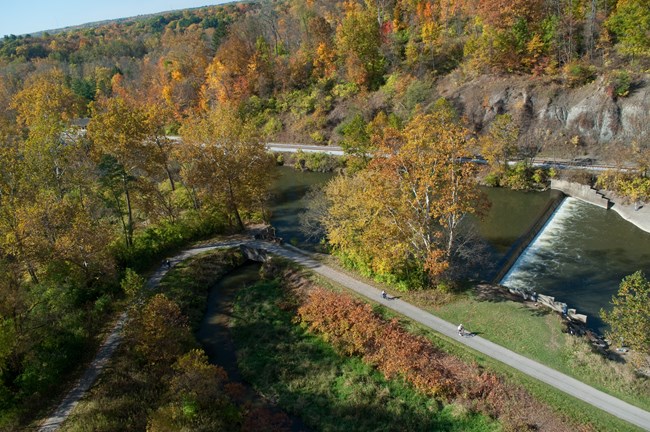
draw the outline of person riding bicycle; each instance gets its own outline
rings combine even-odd
[[[458,327],[458,332],[459,336],[464,336],[465,332],[465,329],[461,322],[461,324]]]

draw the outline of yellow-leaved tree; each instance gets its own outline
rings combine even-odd
[[[330,207],[324,222],[330,243],[358,265],[362,263],[377,273],[392,273],[415,267],[424,270],[432,280],[444,275],[452,263],[461,262],[471,255],[466,249],[471,245],[463,235],[463,221],[468,214],[480,214],[485,205],[475,177],[475,165],[464,160],[470,153],[472,141],[471,133],[458,122],[451,107],[444,101],[437,104],[432,113],[416,115],[401,131],[388,127],[384,129],[376,156],[367,168],[348,178],[337,178],[325,188]]]
[[[261,210],[266,199],[273,172],[274,160],[267,152],[254,125],[246,121],[231,107],[222,105],[200,116],[189,119],[181,128],[182,144],[179,144],[178,157],[181,164],[181,175],[186,185],[197,194],[197,201],[207,201],[217,204],[223,203],[226,210],[235,221],[238,229],[244,229],[242,210]]]
[[[508,160],[517,153],[517,142],[519,135],[519,127],[514,123],[510,114],[504,114],[502,115],[497,115],[489,127],[487,132],[480,140],[482,153],[490,165],[492,173],[499,176],[504,174],[508,167]]]

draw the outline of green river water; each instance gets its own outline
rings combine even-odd
[[[650,235],[624,220],[616,213],[568,197],[502,281],[507,286],[530,289],[539,293],[550,295],[587,315],[590,327],[603,331],[603,324],[598,317],[600,308],[608,308],[611,297],[617,292],[619,283],[624,276],[641,269],[650,275]],[[477,222],[479,232],[489,245],[490,262],[497,263],[540,216],[552,198],[551,192],[520,192],[503,189],[484,188],[492,206],[482,221]],[[310,187],[324,183],[332,177],[332,173],[303,173],[282,166],[273,188],[274,194],[271,205],[272,214],[271,223],[284,240],[308,248],[310,244],[298,228],[298,216],[305,208],[304,196]],[[488,281],[495,269],[485,268],[483,274]]]

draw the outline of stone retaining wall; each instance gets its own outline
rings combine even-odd
[[[565,180],[551,179],[551,189],[559,190],[567,195],[597,206],[607,209],[611,208],[611,201],[596,189],[590,186]]]

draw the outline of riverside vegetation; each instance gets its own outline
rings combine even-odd
[[[247,222],[263,220],[273,158],[265,153],[263,142],[269,139],[342,144],[348,154],[349,174],[330,186],[329,199],[338,198],[328,220],[333,245],[348,262],[412,289],[450,286],[462,278],[462,264],[472,260],[472,238],[459,227],[464,214],[481,213],[471,166],[456,162],[486,149],[498,182],[519,184],[519,176],[499,171],[505,154],[528,158],[538,153],[546,136],[519,135],[514,146],[513,131],[525,127],[527,117],[490,115],[467,125],[469,117],[457,109],[458,100],[441,100],[444,82],[462,83],[492,73],[553,81],[568,93],[599,79],[613,100],[629,99],[643,84],[650,51],[647,35],[649,11],[645,0],[594,1],[438,2],[433,0],[359,1],[291,1],[238,3],[163,14],[38,35],[6,36],[0,43],[0,290],[0,426],[13,430],[38,415],[78,369],[77,360],[91,352],[104,325],[127,299],[120,283],[128,268],[143,271],[189,241],[242,228]],[[614,150],[637,168],[635,179],[617,178],[613,183],[633,199],[643,199],[647,190],[648,145],[644,142],[613,142]],[[593,151],[598,144],[572,132],[557,139],[563,155]],[[365,228],[343,223],[351,216],[366,220],[375,212],[382,216]],[[160,297],[155,305],[179,316],[177,308]],[[439,177],[428,174],[423,161],[439,164]],[[369,160],[368,153],[379,148],[389,157]],[[360,194],[365,186],[373,186],[371,200]],[[411,224],[402,226],[393,222],[403,216]],[[168,135],[181,133],[183,139],[175,142]],[[186,362],[202,364],[199,354]],[[178,408],[171,401],[166,416]],[[440,138],[452,138],[446,149]]]
[[[480,419],[479,413],[498,419],[501,430],[526,430],[537,427],[541,430],[572,430],[570,418],[579,423],[592,423],[595,428],[628,430],[626,425],[592,408],[571,409],[582,404],[533,381],[511,376],[512,372],[494,362],[479,360],[465,348],[422,330],[407,321],[403,321],[335,289],[318,287],[324,281],[313,283],[303,273],[285,269],[275,264],[274,269],[275,278],[241,290],[235,305],[234,333],[236,338],[241,371],[263,393],[271,397],[288,410],[299,414],[307,424],[330,430],[346,430],[353,425],[363,430],[401,430],[405,424],[412,430],[425,430],[434,427],[444,430],[491,430],[497,426]],[[530,392],[566,414],[560,415],[532,398],[528,392],[513,382],[524,383]],[[368,410],[368,416],[358,416],[359,410]],[[423,402],[427,405],[425,416],[421,416]],[[414,395],[428,395],[424,400]],[[355,405],[354,414],[348,410]]]
[[[264,408],[246,405],[241,384],[230,382],[226,373],[221,367],[209,364],[206,356],[193,335],[202,319],[209,288],[229,271],[246,261],[238,250],[217,250],[200,255],[177,265],[169,272],[153,292],[143,293],[146,299],[132,310],[133,317],[125,329],[125,340],[112,360],[110,368],[113,372],[106,374],[79,405],[74,414],[62,427],[63,431],[181,430],[210,431],[220,430],[275,431],[287,430],[288,419],[285,415]]]

